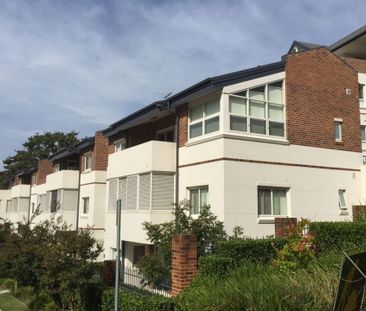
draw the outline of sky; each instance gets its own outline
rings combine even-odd
[[[163,99],[170,92],[175,93],[205,78],[280,60],[281,56],[287,52],[293,40],[329,45],[351,32],[366,24],[366,1],[352,0],[187,0],[99,0],[0,0],[0,170],[2,160],[22,148],[22,143],[31,135],[48,131],[78,131],[80,137],[88,136],[155,100]]]

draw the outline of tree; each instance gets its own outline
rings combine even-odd
[[[163,283],[170,279],[171,261],[171,242],[173,234],[191,233],[197,235],[198,249],[198,256],[210,254],[213,252],[219,242],[228,238],[224,228],[223,222],[217,220],[217,216],[212,213],[209,205],[203,205],[197,218],[192,217],[191,212],[191,206],[190,202],[185,200],[175,205],[173,210],[174,220],[172,221],[159,224],[153,224],[150,222],[144,222],[143,226],[147,233],[148,239],[155,245],[155,251],[153,255],[143,257],[138,264],[143,273],[148,280],[156,284]]]
[[[58,132],[45,132],[42,134],[37,133],[34,135],[29,137],[23,145],[23,150],[15,150],[15,155],[7,157],[3,162],[5,171],[0,173],[0,188],[7,188],[8,184],[8,179],[13,176],[16,172],[36,164],[38,160],[47,159],[52,154],[58,151],[78,142],[77,133],[78,132],[72,131],[68,133]]]

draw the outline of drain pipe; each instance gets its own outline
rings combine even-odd
[[[175,184],[175,203],[178,204],[179,204],[179,113],[180,112],[176,111],[176,129],[175,133],[176,149],[176,165]]]
[[[80,193],[81,173],[81,162],[79,165],[79,169],[78,186],[78,190],[77,203],[76,220],[76,231],[78,231],[79,225],[79,218],[80,202]],[[79,160],[80,162],[80,159]]]

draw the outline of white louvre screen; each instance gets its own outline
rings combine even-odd
[[[142,210],[149,210],[150,208],[150,177],[150,173],[148,174],[143,174],[139,176],[139,209]]]
[[[77,190],[63,190],[63,196],[62,200],[61,209],[63,211],[75,211],[77,210],[78,192]],[[60,201],[60,197],[59,197],[61,192],[59,189],[57,193],[57,199],[59,203]]]
[[[37,196],[37,207],[39,210],[40,211],[46,211],[47,201],[46,196],[48,195],[44,194],[42,194]]]
[[[12,198],[12,212],[15,213],[18,211],[18,198]]]
[[[168,210],[172,208],[172,204],[174,201],[174,175],[168,175],[152,174],[152,210]]]
[[[29,208],[29,198],[19,198],[19,212],[27,212]]]
[[[121,203],[122,209],[126,209],[126,178],[124,177],[119,179],[119,186],[118,199],[121,199]]]
[[[116,178],[114,179],[109,180],[109,188],[108,205],[108,210],[112,211],[116,210],[117,192],[117,182],[118,180]]]
[[[135,210],[137,207],[137,175],[132,175],[127,177],[127,209],[130,210]]]

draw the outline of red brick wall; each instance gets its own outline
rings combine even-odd
[[[287,55],[286,68],[286,95],[287,135],[291,144],[323,148],[344,150],[348,151],[361,152],[361,142],[359,117],[358,84],[357,73],[342,60],[325,48],[320,48],[305,52]],[[335,143],[334,126],[334,118],[343,118],[342,131],[342,143]],[[346,94],[346,88],[351,89],[351,95]]]
[[[352,205],[353,220],[357,220],[358,217],[362,216],[366,216],[366,206],[364,205],[354,205],[353,207]]]
[[[38,168],[36,184],[38,185],[46,183],[46,177],[47,175],[52,173],[53,171],[53,163],[47,160],[40,160],[38,163]]]
[[[275,236],[276,238],[280,237],[284,237],[288,236],[289,230],[297,224],[297,218],[275,218]]]
[[[178,111],[179,119],[179,142],[178,146],[181,147],[185,146],[188,140],[188,104],[184,104]]]
[[[108,138],[104,137],[102,133],[98,131],[95,135],[95,142],[93,150],[93,154],[92,169],[95,170],[107,171],[108,161]]]
[[[358,72],[362,73],[366,73],[366,60],[362,59],[350,58],[344,57],[343,60]]]
[[[190,282],[196,277],[197,273],[197,239],[195,235],[189,234],[180,234],[178,235],[173,235],[172,240],[172,296],[174,297],[182,291],[189,286]]]

